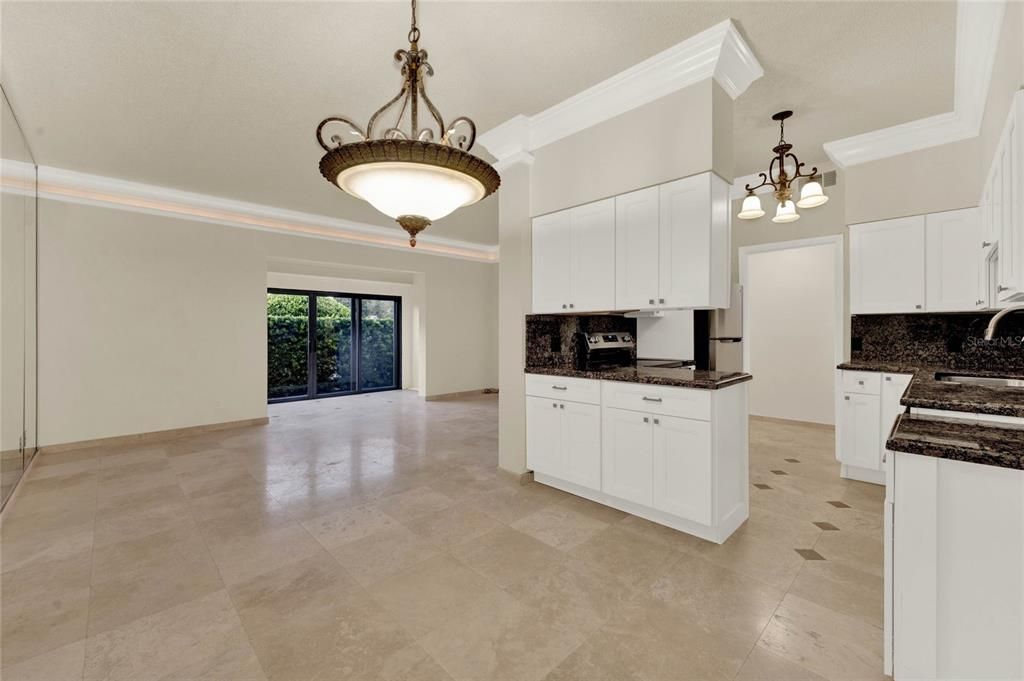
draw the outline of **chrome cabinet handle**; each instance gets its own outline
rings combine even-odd
[[[665,299],[663,298],[659,298],[658,300],[659,304],[663,304],[665,303]]]
[[[915,304],[915,309],[922,309],[922,305],[921,304],[917,304],[916,306]]]
[[[653,299],[649,299],[649,304],[653,305],[655,303],[655,299],[651,298]]]
[[[643,399],[641,400],[646,401],[660,403],[662,402],[662,398],[658,397],[659,398],[654,398],[645,396],[641,398]]]
[[[570,303],[568,307],[571,309],[575,308],[574,307],[574,304]]]
[[[562,304],[562,309],[567,309],[567,305],[566,304]]]
[[[647,417],[643,417],[643,421],[644,423],[648,423],[649,422],[649,418]]]
[[[889,376],[885,377],[885,381],[890,382],[892,381],[891,377],[887,377]]]
[[[653,424],[655,425],[659,425],[660,423],[659,419],[658,418],[654,418],[653,420]]]
[[[558,404],[553,402],[552,405],[553,408],[557,408]]]
[[[551,385],[552,389],[563,391],[567,390],[567,386]]]
[[[992,242],[986,241],[982,241],[982,248],[986,248],[992,245]]]
[[[983,305],[984,303],[984,301],[980,299],[978,300],[977,300],[975,304],[978,305]]]
[[[844,396],[844,400],[849,401],[850,399],[850,397],[848,396]]]
[[[559,405],[559,408],[564,410],[565,406],[563,402],[562,404]]]
[[[858,384],[862,386],[864,385],[864,381],[862,380],[858,380]]]
[[[997,291],[1002,292],[1010,289],[1009,288],[1009,287],[1001,285],[1000,284],[997,288]]]

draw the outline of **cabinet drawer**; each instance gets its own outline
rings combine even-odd
[[[598,405],[601,397],[600,382],[596,380],[534,374],[526,374],[525,392],[527,396],[532,396],[586,403]]]
[[[709,421],[711,414],[711,396],[709,390],[689,388],[670,387],[644,384],[609,381],[602,381],[602,404],[607,407]]]
[[[878,395],[880,393],[881,379],[881,374],[875,372],[855,371],[850,371],[844,370],[842,373],[842,386],[843,392]]]

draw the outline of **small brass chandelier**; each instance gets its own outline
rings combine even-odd
[[[401,64],[402,86],[398,93],[370,117],[365,130],[347,118],[336,116],[325,118],[316,129],[317,141],[326,152],[319,163],[321,174],[330,182],[349,194],[368,202],[378,210],[394,219],[409,233],[411,246],[415,247],[417,235],[433,222],[464,206],[472,204],[497,191],[501,178],[491,165],[469,152],[475,142],[476,128],[472,120],[463,116],[454,119],[446,126],[440,113],[426,94],[424,81],[434,73],[425,49],[419,47],[420,32],[417,26],[417,1],[411,0],[412,20],[408,34],[409,48],[396,50],[394,60]],[[400,107],[394,125],[375,135],[380,116],[396,105]],[[437,127],[420,127],[420,99]],[[409,128],[400,129],[408,111]]]
[[[800,216],[796,211],[796,207],[809,208],[820,206],[827,202],[828,198],[823,191],[817,168],[813,166],[809,172],[802,172],[803,165],[791,151],[792,145],[784,140],[784,121],[793,115],[793,111],[782,111],[772,115],[772,120],[778,121],[780,126],[780,141],[773,149],[775,156],[770,163],[767,173],[760,173],[761,183],[755,186],[746,185],[747,194],[738,215],[739,219],[754,219],[762,217],[765,213],[761,206],[760,200],[754,191],[765,186],[771,186],[778,203],[776,214],[771,220],[776,223],[786,223],[798,220]],[[792,184],[801,177],[810,178],[802,187],[800,198],[794,207],[792,199]],[[787,160],[792,162],[792,177],[787,173],[786,166]]]

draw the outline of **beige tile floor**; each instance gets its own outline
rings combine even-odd
[[[755,419],[751,428],[751,483],[751,519],[726,544],[719,547],[534,483],[523,485],[496,473],[496,398],[430,402],[396,392],[272,406],[270,426],[219,432],[157,444],[42,455],[3,518],[0,557],[3,680],[251,680],[508,681],[571,680],[591,681],[879,679],[882,667],[881,488],[839,480],[831,429]]]

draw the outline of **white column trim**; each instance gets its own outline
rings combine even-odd
[[[732,22],[728,19],[532,116],[519,115],[478,136],[477,141],[496,157],[499,164],[515,154],[532,151],[622,114],[698,82],[713,78],[734,100],[764,73],[763,68]]]

